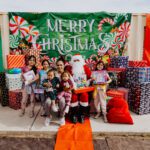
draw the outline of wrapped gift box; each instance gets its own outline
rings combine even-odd
[[[110,60],[110,67],[117,68],[127,68],[128,66],[128,58],[130,57],[126,56],[113,56],[115,57],[111,57]]]
[[[4,72],[0,72],[0,86],[6,88],[6,77]]]
[[[8,69],[15,68],[20,68],[25,66],[25,56],[23,55],[7,55],[7,65]]]
[[[0,87],[0,97],[1,105],[4,106],[8,106],[9,105],[9,101],[8,90],[9,89]]]
[[[150,82],[150,67],[131,67],[127,68],[126,74],[126,78],[127,82],[134,82],[132,81],[139,82]]]
[[[36,61],[38,65],[40,62],[40,51],[41,50],[32,48],[30,49],[29,50],[29,55],[28,53],[29,56],[34,55],[36,57]]]
[[[143,60],[141,61],[129,61],[129,67],[147,67],[147,61]]]
[[[124,68],[122,71],[116,71],[116,68],[113,69],[115,70],[111,69],[111,71],[108,71],[108,73],[110,77],[112,80],[112,81],[109,85],[110,88],[124,87],[125,83],[125,77],[126,73]]]
[[[20,90],[17,90],[13,91],[9,91],[9,107],[15,109],[16,110],[21,108],[22,92]]]
[[[107,96],[112,97],[124,98],[125,97],[125,93],[122,91],[120,91],[116,89],[111,89],[106,92]]]
[[[9,90],[10,91],[21,89],[22,89],[22,82],[23,84],[22,80],[21,73],[19,74],[6,74],[6,83],[7,87]]]
[[[129,89],[128,102],[130,109],[131,110],[136,113],[142,115],[142,114],[146,114],[150,113],[150,82],[146,82],[140,83],[133,82],[131,83],[127,83],[126,85]]]
[[[126,69],[127,68],[113,68],[109,67],[108,66],[107,71],[117,71],[115,72],[119,71],[117,72],[123,72],[124,71],[125,73]]]

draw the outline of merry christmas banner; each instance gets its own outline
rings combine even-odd
[[[108,13],[104,12],[94,13],[22,13],[10,12],[9,15],[10,37],[10,49],[14,50],[19,52],[20,48],[24,51],[32,47],[37,49],[41,49],[41,55],[47,55],[51,58],[56,58],[60,55],[64,55],[66,59],[69,59],[73,54],[78,53],[82,54],[85,58],[85,59],[89,58],[94,54],[99,56],[112,55],[117,53],[119,55],[124,55],[125,51],[124,47],[127,39],[130,28],[131,14],[121,13],[123,14],[115,13]]]

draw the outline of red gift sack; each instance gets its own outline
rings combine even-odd
[[[133,121],[130,115],[130,114],[127,102],[122,98],[118,98],[117,97],[110,99],[107,105],[108,112],[107,114],[107,118],[109,123],[116,123],[129,124],[133,124]]]
[[[20,90],[16,90],[14,91],[9,91],[9,104],[10,108],[12,108],[16,110],[21,108],[22,92]]]

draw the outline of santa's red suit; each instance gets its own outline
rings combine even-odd
[[[86,91],[85,93],[77,94],[74,93],[72,94],[71,107],[75,107],[79,105],[79,104],[84,107],[87,107],[88,105],[88,94]],[[88,80],[89,78],[90,80],[91,75],[91,71],[87,65],[84,65],[83,67],[86,75]],[[71,75],[73,75],[72,68],[72,66],[66,66],[65,70],[69,71]]]
[[[72,58],[71,62],[70,63],[71,65],[70,66],[66,66],[65,69],[65,70],[69,71],[72,76],[76,74],[77,75],[81,74],[85,74],[87,79],[90,79],[91,75],[91,71],[89,67],[85,64],[84,60],[81,55],[74,55]],[[84,113],[85,108],[89,107],[88,106],[89,97],[87,92],[83,92],[85,93],[77,94],[73,93],[72,95],[71,106],[72,114],[73,116],[78,114],[83,115]],[[77,111],[76,107],[77,108],[79,109],[77,113]]]

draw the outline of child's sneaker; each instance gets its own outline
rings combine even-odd
[[[58,108],[54,105],[52,105],[52,111],[54,112],[58,112]]]
[[[63,117],[61,118],[60,119],[60,126],[66,125],[65,124],[65,118]]]
[[[50,123],[52,118],[46,117],[45,122],[45,126],[49,126]]]

